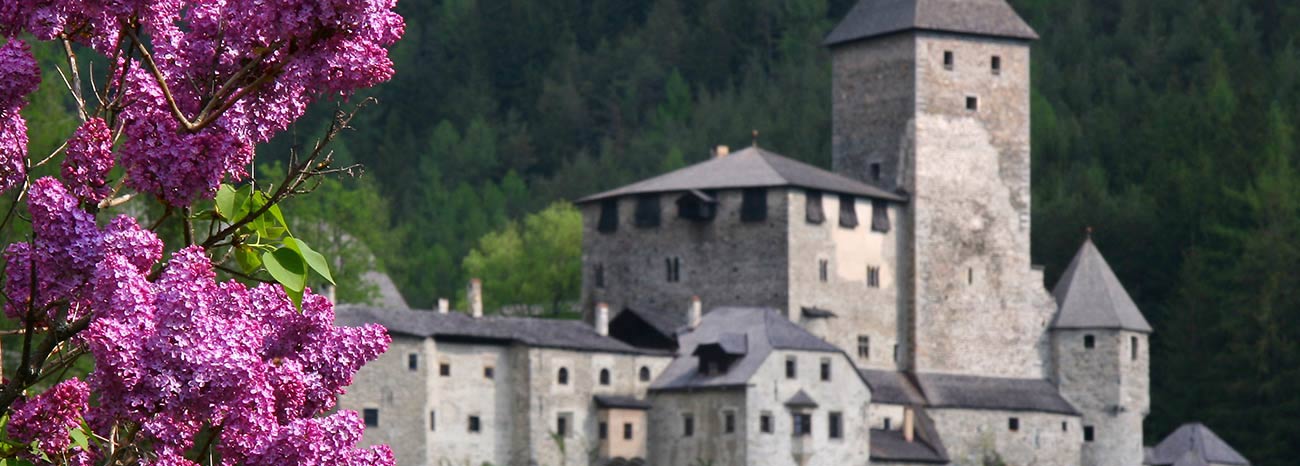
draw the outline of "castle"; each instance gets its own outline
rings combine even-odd
[[[577,201],[584,216],[582,304],[587,322],[484,316],[477,281],[470,286],[468,312],[450,312],[444,301],[434,313],[344,305],[337,313],[342,324],[382,323],[395,338],[388,354],[362,370],[340,406],[364,413],[367,442],[392,444],[400,465],[484,464],[823,465],[1013,464],[1098,466],[1250,464],[1204,426],[1189,423],[1152,448],[1145,447],[1142,423],[1149,410],[1149,325],[1089,238],[1050,293],[1040,269],[1030,263],[1030,43],[1038,36],[1004,0],[862,0],[826,38],[833,65],[833,173],[801,163],[756,146],[733,152],[722,146],[705,162]]]

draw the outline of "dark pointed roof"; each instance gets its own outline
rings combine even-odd
[[[1058,282],[1053,291],[1059,310],[1052,324],[1052,329],[1121,329],[1150,333],[1152,329],[1101,254],[1089,238],[1080,249]]]
[[[1000,37],[1025,40],[1036,40],[1039,35],[1003,0],[862,0],[851,10],[837,27],[826,37],[824,44],[829,47],[865,39],[911,30],[921,30]]]
[[[766,187],[799,187],[872,198],[899,201],[907,200],[904,196],[894,193],[756,147],[750,147],[740,151],[718,157],[626,186],[580,199],[577,203],[586,203],[614,197],[637,194],[718,189],[732,189]]]
[[[785,405],[792,408],[815,408],[819,405],[802,389],[785,402]]]
[[[1202,423],[1189,423],[1181,426],[1168,436],[1152,449],[1148,464],[1161,466],[1206,464],[1204,463],[1230,465],[1249,466],[1250,462]]]

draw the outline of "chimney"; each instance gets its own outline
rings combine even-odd
[[[610,317],[608,304],[602,302],[597,304],[597,310],[595,318],[595,329],[598,334],[602,336],[609,336],[609,325]]]
[[[910,443],[914,441],[915,433],[915,428],[914,409],[910,407],[904,409],[903,424],[902,428],[903,430],[903,435],[906,442]]]
[[[725,145],[720,145],[716,147],[714,154],[716,158],[721,158],[727,156],[730,152],[730,148]]]
[[[438,313],[443,314],[448,314],[450,309],[449,300],[445,298],[440,298],[438,301]]]
[[[474,277],[470,282],[467,294],[467,300],[469,303],[471,314],[474,318],[481,318],[483,315],[482,284],[480,279]]]
[[[697,296],[693,296],[691,305],[688,316],[688,320],[690,328],[695,329],[700,325],[702,318],[702,304],[700,298]]]

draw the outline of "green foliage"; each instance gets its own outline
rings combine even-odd
[[[547,306],[555,316],[563,310],[563,304],[577,300],[581,280],[581,248],[582,218],[580,213],[572,204],[557,203],[538,213],[526,216],[521,224],[510,222],[502,229],[485,235],[463,261],[466,273],[483,280],[485,308],[496,309],[504,305],[521,304]]]
[[[231,228],[236,228],[236,233],[231,245],[237,262],[242,270],[242,276],[253,277],[262,270],[273,280],[281,285],[295,305],[300,307],[306,287],[309,274],[313,273],[333,285],[333,279],[326,259],[301,240],[293,236],[279,206],[275,204],[268,205],[271,197],[266,193],[255,189],[252,184],[246,184],[238,188],[223,183],[214,198],[214,209],[211,213]],[[209,215],[201,212],[198,217]]]

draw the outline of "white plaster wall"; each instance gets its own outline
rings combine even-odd
[[[515,377],[509,362],[510,346],[441,342],[436,344],[437,353],[429,368],[432,389],[429,395],[431,405],[438,416],[436,430],[430,431],[428,424],[428,409],[421,413],[407,411],[404,415],[424,419],[423,431],[428,433],[428,454],[434,466],[445,463],[478,465],[486,462],[503,465],[510,461],[512,436],[515,422],[520,420],[513,411],[512,385],[522,382]],[[472,414],[480,419],[480,433],[469,432],[469,418]],[[451,364],[451,375],[447,377],[440,376],[438,365],[444,362]],[[486,366],[494,367],[494,378],[488,379],[483,375]]]
[[[808,451],[815,452],[806,466],[828,466],[865,465],[869,456],[870,426],[869,422],[870,390],[858,376],[850,360],[842,354],[794,351],[774,351],[751,379],[751,386],[747,389],[746,408],[750,422],[745,426],[749,439],[747,456],[751,465],[774,466],[789,466],[796,465],[792,452],[795,448],[791,413],[784,403],[800,390],[807,392],[819,405],[812,413],[812,434]],[[828,433],[828,416],[831,411],[843,413],[843,439],[830,439]],[[773,412],[774,432],[770,434],[760,433],[757,414],[764,411]],[[786,379],[785,362],[787,355],[796,357],[798,368],[797,379]],[[832,363],[832,378],[829,382],[820,380],[820,360],[828,357]]]
[[[986,454],[996,452],[1008,465],[1067,466],[1076,466],[1080,464],[1080,448],[1082,441],[1080,417],[1060,414],[1007,411],[948,409],[930,409],[926,411],[935,422],[953,465],[960,466],[982,466]],[[1013,417],[1019,418],[1019,430],[1013,433],[1009,428],[1009,419]]]

